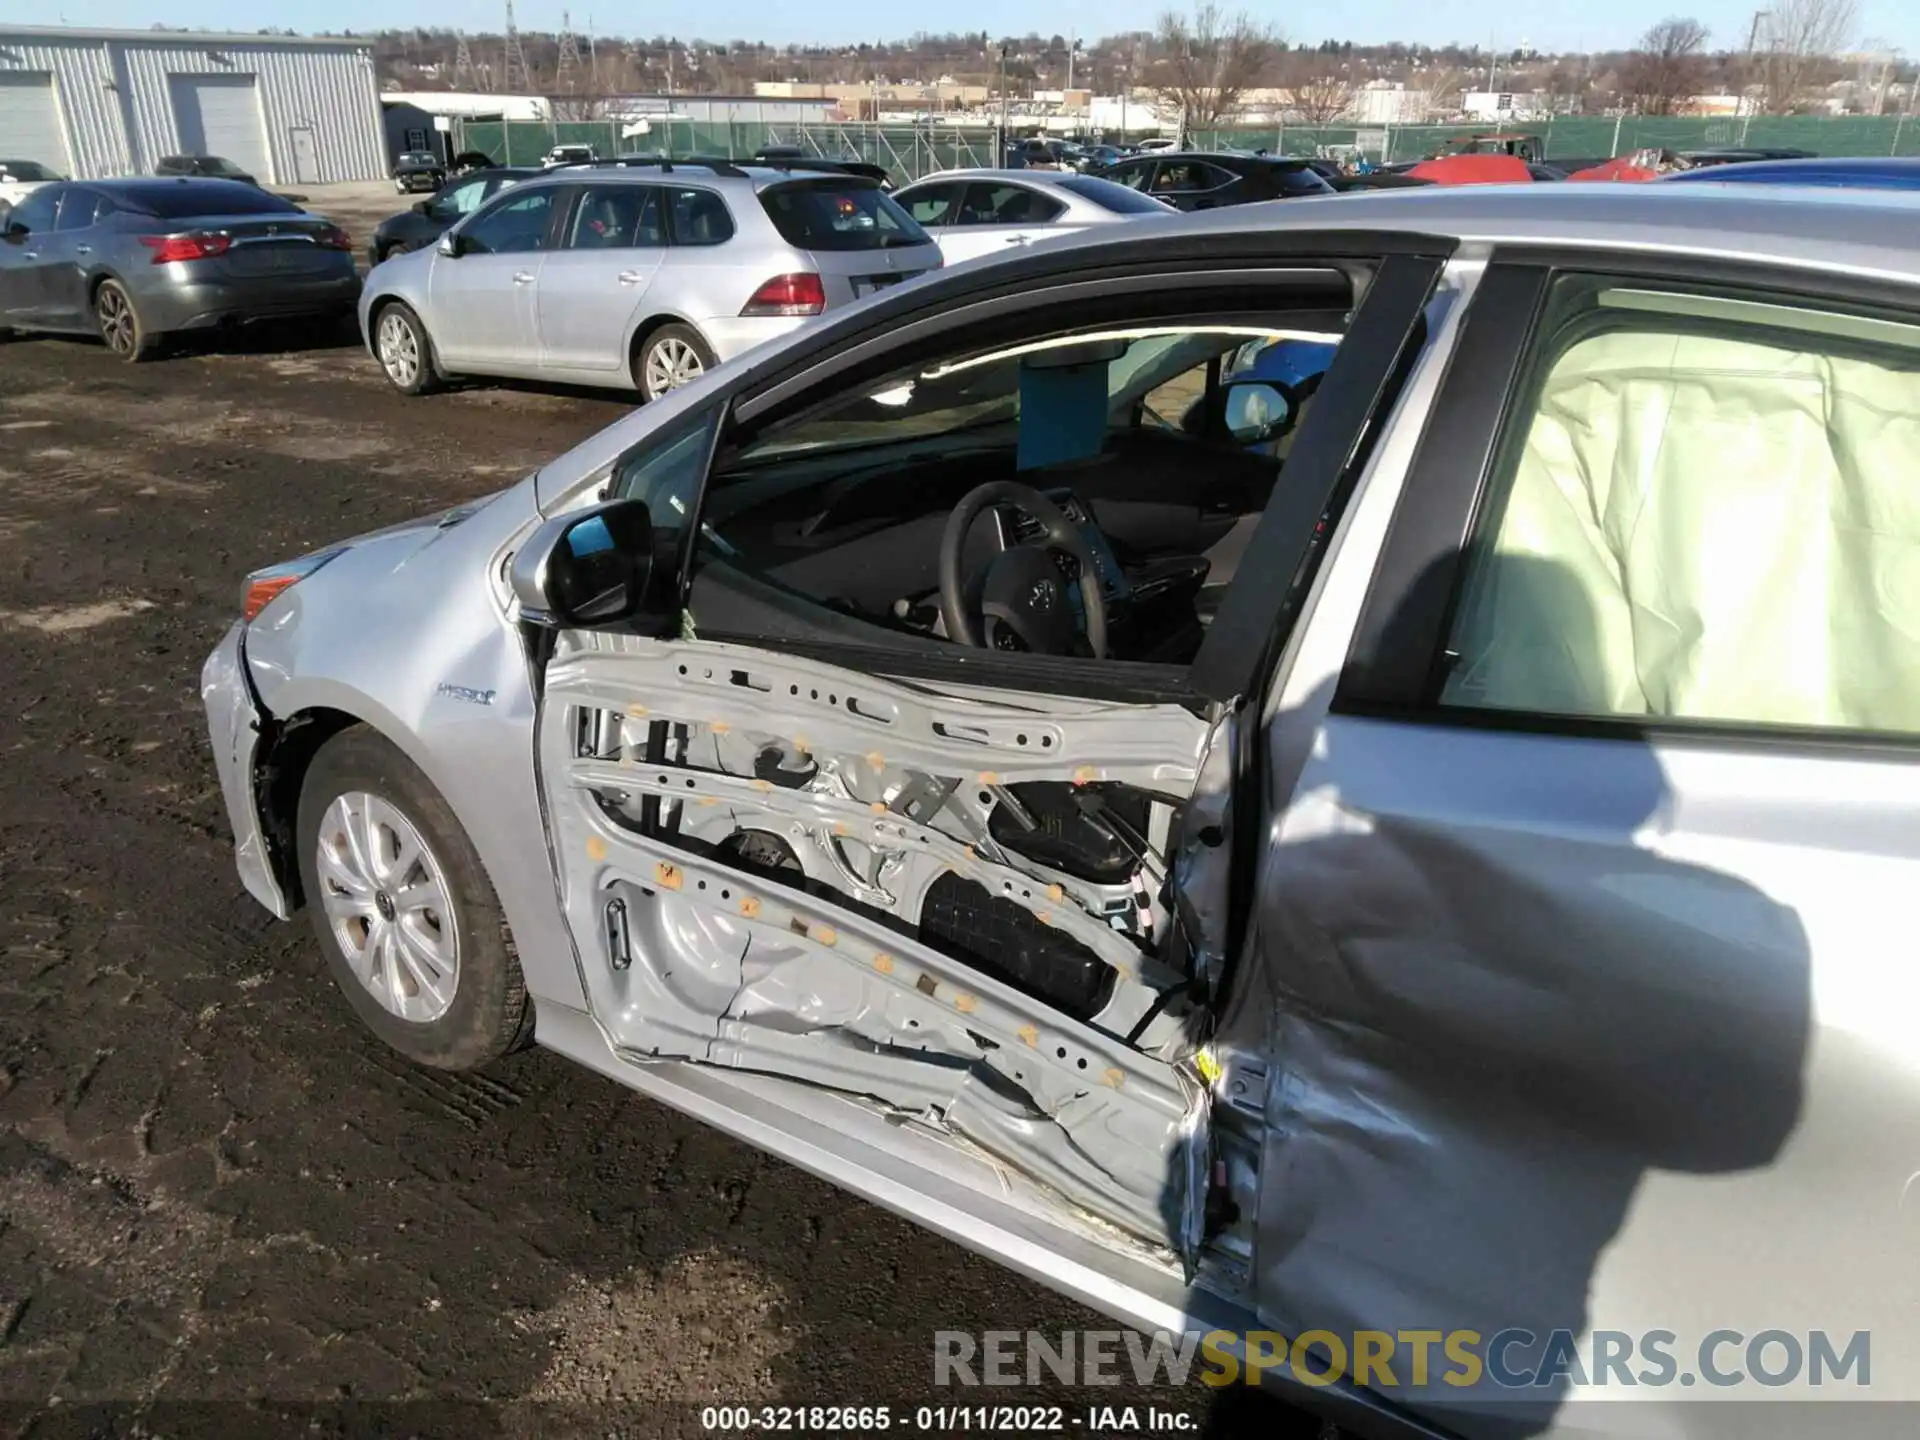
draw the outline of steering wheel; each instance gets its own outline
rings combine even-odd
[[[1010,635],[1032,652],[1070,656],[1079,626],[1067,601],[1065,578],[1047,552],[1056,548],[1072,556],[1078,564],[1086,639],[1095,659],[1107,657],[1107,612],[1094,555],[1078,528],[1054,502],[1032,487],[1013,481],[992,481],[972,489],[954,508],[942,534],[939,562],[940,609],[947,635],[960,644],[993,649],[1000,631]],[[961,566],[963,544],[974,520],[988,506],[1011,503],[1041,524],[1042,537],[998,553],[986,569],[979,607],[986,627],[977,626],[966,602]]]

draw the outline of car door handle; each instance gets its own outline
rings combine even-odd
[[[533,272],[520,271],[513,274],[513,282],[517,285],[525,285],[532,284],[536,278]]]
[[[26,250],[22,252],[25,259],[35,259],[39,258],[39,252],[32,250]]]
[[[1011,245],[1023,245],[1028,243],[1027,237],[1023,236],[1015,236],[1007,238],[1004,243]]]
[[[619,273],[616,278],[621,285],[630,286],[640,283],[643,277],[639,271],[627,270]]]
[[[76,253],[82,255],[90,255],[92,252],[92,247],[88,245],[82,244],[76,246]]]

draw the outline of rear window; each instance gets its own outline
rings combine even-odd
[[[1125,185],[1094,177],[1072,176],[1056,182],[1057,187],[1114,213],[1129,214],[1167,213],[1167,206]]]
[[[1275,167],[1275,181],[1284,195],[1298,195],[1334,193],[1324,178],[1311,168],[1303,165],[1296,167],[1285,166]]]
[[[759,194],[760,202],[782,239],[797,248],[818,251],[864,251],[933,243],[916,221],[875,184],[813,180],[792,182],[770,187]]]
[[[300,207],[273,194],[244,183],[212,179],[135,184],[113,189],[113,195],[124,207],[164,219],[181,219],[202,216],[229,216],[259,214],[302,214]]]

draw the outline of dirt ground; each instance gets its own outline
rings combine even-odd
[[[358,1028],[332,988],[307,926],[277,924],[240,891],[197,692],[198,665],[237,612],[247,569],[501,487],[628,411],[618,398],[490,386],[412,402],[391,393],[366,355],[344,343],[267,330],[133,368],[84,343],[36,339],[0,345],[0,1166],[0,1420],[32,1435],[300,1433],[699,1433],[698,1402],[816,1404],[955,1399],[930,1385],[933,1330],[1112,1328],[1109,1323],[911,1225],[545,1053],[524,1053],[486,1075],[454,1077],[412,1069]],[[1073,1391],[1062,1400],[1159,1405],[1237,1431],[1246,1413],[1196,1386],[1184,1391]],[[1314,1433],[1302,1420],[1261,1412],[1258,1434]]]

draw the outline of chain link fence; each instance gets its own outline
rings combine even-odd
[[[1920,116],[1693,118],[1580,116],[1504,125],[1239,127],[1192,136],[1195,148],[1224,148],[1308,157],[1365,155],[1381,163],[1417,160],[1441,151],[1451,139],[1497,130],[1538,135],[1547,160],[1603,159],[1641,149],[1775,148],[1808,150],[1821,155],[1920,156]],[[942,169],[998,164],[993,126],[699,122],[677,117],[649,117],[648,133],[625,135],[628,122],[456,122],[456,149],[483,151],[500,164],[533,165],[557,144],[587,144],[604,157],[631,153],[745,159],[765,145],[793,145],[820,157],[863,160],[885,166],[900,185]]]

